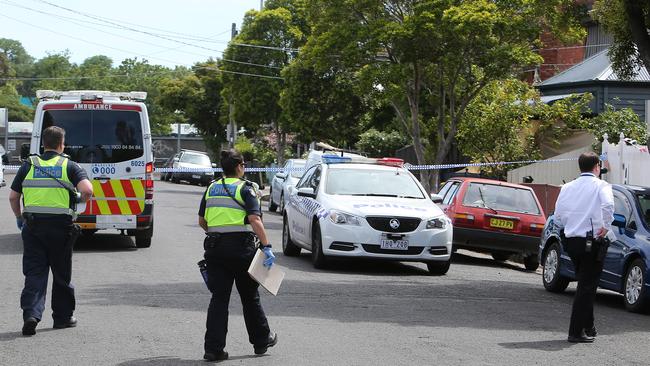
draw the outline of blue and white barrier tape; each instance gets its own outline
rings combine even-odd
[[[414,171],[452,169],[472,167],[477,167],[522,164],[547,163],[555,163],[571,161],[577,161],[577,158],[565,158],[561,159],[533,160],[476,163],[441,164],[435,165],[413,165],[406,163],[403,168]],[[154,172],[163,173],[192,173],[215,172],[222,172],[222,168],[156,168]],[[266,167],[262,168],[246,168],[245,172],[287,172],[304,171],[304,168],[284,169],[280,167]],[[20,166],[13,165],[9,166],[5,166],[4,169],[6,172],[17,171]]]

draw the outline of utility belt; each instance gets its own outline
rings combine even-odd
[[[588,232],[586,237],[579,237],[579,239],[584,240],[585,244],[585,253],[593,253],[596,261],[600,262],[604,261],[607,254],[608,248],[611,242],[607,237],[599,238],[594,238]],[[566,252],[568,252],[567,248],[569,244],[567,239],[574,239],[572,238],[566,238],[562,236],[562,242]]]
[[[207,233],[204,242],[204,250],[213,249],[221,245],[225,242],[231,242],[241,240],[244,247],[251,247],[258,248],[260,242],[258,238],[254,233],[250,232],[240,232],[238,233]]]

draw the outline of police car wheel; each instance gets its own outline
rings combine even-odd
[[[283,219],[283,231],[282,244],[283,254],[287,256],[300,256],[301,248],[295,245],[291,239],[288,222],[286,214]]]
[[[430,274],[433,275],[445,275],[448,271],[450,267],[451,260],[448,260],[443,262],[439,261],[435,262],[427,262],[427,268]]]
[[[627,310],[633,312],[646,312],[649,310],[647,305],[648,303],[646,285],[645,287],[646,277],[646,267],[642,259],[635,259],[629,267],[625,276],[624,291],[623,296],[624,294],[625,305]]]
[[[279,206],[280,212],[284,212],[285,206],[284,196],[282,192],[280,199],[280,203]]]
[[[531,271],[536,271],[539,266],[539,262],[537,256],[538,255],[532,254],[531,255],[525,256],[523,260],[524,264],[526,270]]]
[[[276,212],[277,208],[278,208],[277,204],[274,203],[273,198],[273,193],[271,189],[269,199],[269,204],[268,208],[269,212]]]
[[[311,253],[313,266],[318,269],[323,269],[327,267],[327,260],[322,250],[322,238],[319,225],[317,221],[314,221],[313,225],[312,244],[312,248]]]
[[[557,292],[555,293],[563,292],[568,287],[570,280],[567,278],[561,275],[560,269],[561,257],[560,259],[561,249],[559,243],[552,243],[544,253],[542,264],[542,278],[545,289],[550,292]]]

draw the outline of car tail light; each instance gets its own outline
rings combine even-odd
[[[473,224],[474,222],[474,216],[470,214],[458,213],[454,214],[454,219],[455,223],[462,223]]]
[[[146,174],[150,174],[153,173],[154,168],[153,163],[147,163],[145,167],[145,172]]]
[[[144,216],[138,216],[137,218],[137,222],[147,222],[151,221],[151,216],[147,215],[142,215]]]
[[[532,223],[530,226],[530,231],[536,233],[540,233],[543,231],[544,225],[545,224]]]

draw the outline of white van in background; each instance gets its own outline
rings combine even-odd
[[[116,229],[134,237],[137,248],[146,248],[150,246],[153,233],[153,155],[150,128],[147,109],[143,102],[146,98],[146,92],[119,93],[104,91],[64,91],[38,90],[37,95],[39,103],[36,109],[29,154],[42,154],[41,133],[46,127],[57,126],[66,130],[65,153],[86,170],[93,185],[94,195],[88,202],[77,207],[78,216],[76,222],[87,235],[99,230]]]

